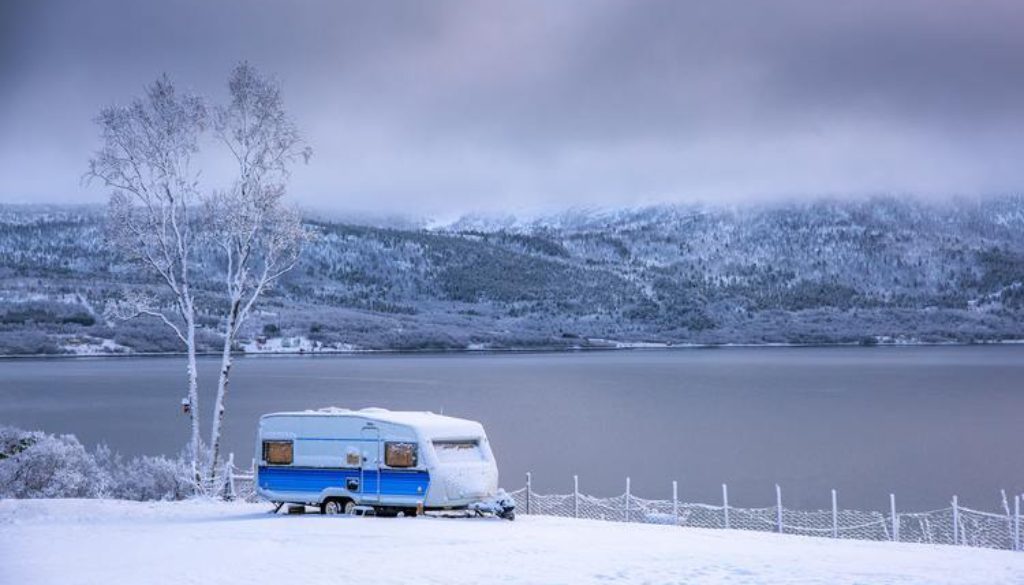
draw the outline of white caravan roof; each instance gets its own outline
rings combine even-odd
[[[415,427],[424,436],[432,438],[469,438],[484,437],[484,432],[482,425],[476,421],[441,415],[428,411],[393,411],[382,408],[367,408],[356,410],[334,407],[328,407],[315,410],[271,413],[263,417],[284,416],[310,416],[314,417],[351,416],[371,420]]]

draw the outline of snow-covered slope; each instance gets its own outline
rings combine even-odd
[[[266,298],[240,338],[246,352],[347,351],[357,349],[575,348],[630,344],[733,344],[975,342],[1021,340],[1024,330],[1024,196],[933,203],[890,197],[731,207],[691,205],[612,210],[578,210],[541,218],[473,217],[432,229],[388,227],[310,220],[319,235],[304,251],[300,262]],[[131,289],[159,297],[161,288],[152,275],[121,262],[104,243],[104,209],[0,207],[0,354],[62,353],[84,351],[181,352],[178,338],[158,319],[106,320],[102,308]],[[222,277],[210,251],[199,251],[195,272],[201,349],[218,352]],[[105,338],[118,345],[96,345]]]
[[[1024,583],[1024,553],[956,547],[845,541],[733,531],[718,531],[524,516],[514,522],[488,519],[368,518],[269,515],[267,505],[203,502],[157,503],[87,500],[0,500],[0,583],[34,584],[146,584],[363,583],[444,583],[657,583],[972,584]]]

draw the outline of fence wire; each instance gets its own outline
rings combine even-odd
[[[782,509],[780,528],[778,507],[749,508],[641,498],[628,494],[609,497],[597,497],[585,494],[539,494],[527,486],[509,493],[516,503],[517,513],[608,521],[656,524],[715,529],[729,529],[872,541],[893,541],[928,544],[950,544],[1009,550],[1021,550],[1021,519],[1018,506],[1012,511],[1004,501],[1005,514],[997,514],[959,506],[923,512],[899,512],[894,516],[880,512],[841,509],[809,511]],[[227,498],[258,502],[252,470],[235,470],[226,477],[223,495]]]
[[[700,528],[746,530],[845,539],[933,544],[950,544],[1020,551],[1020,517],[1017,511],[996,514],[959,506],[919,513],[895,513],[895,524],[891,513],[840,509],[810,511],[782,509],[781,521],[778,507],[750,508],[645,499],[628,494],[603,498],[582,494],[540,494],[526,486],[510,493],[517,503],[517,513],[612,521],[672,525]]]

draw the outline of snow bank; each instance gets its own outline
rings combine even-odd
[[[327,354],[358,353],[363,352],[358,346],[347,343],[324,343],[312,340],[304,336],[293,336],[291,337],[276,337],[267,339],[245,340],[240,343],[242,350],[247,354],[304,354],[308,353]]]
[[[603,345],[618,349],[662,349],[670,347],[669,343],[661,342],[631,341],[623,341],[611,339],[595,338],[591,338],[587,340],[592,344],[597,345]]]
[[[131,348],[127,346],[120,344],[110,339],[105,339],[89,336],[67,338],[60,346],[65,353],[81,356],[98,356],[110,354],[116,354],[131,353]]]
[[[243,349],[247,354],[258,353],[305,353],[313,351],[317,349],[316,344],[309,339],[303,336],[295,337],[276,337],[267,339],[264,341],[252,340],[254,341],[246,341],[241,344]]]
[[[267,505],[206,502],[147,503],[101,500],[4,500],[0,502],[0,582],[22,585],[136,583],[160,584],[204,583],[233,584],[274,583],[333,584],[341,582],[458,584],[465,583],[792,583],[981,584],[1021,583],[1024,578],[1024,554],[983,549],[851,541],[647,525],[634,525],[544,517],[522,517],[514,522],[489,519],[369,518],[269,515]]]

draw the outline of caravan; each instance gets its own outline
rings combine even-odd
[[[491,513],[511,520],[514,516],[514,503],[498,487],[497,467],[483,427],[477,422],[425,412],[403,412],[374,408],[359,410],[329,408],[312,411],[274,413],[261,416],[257,437],[258,464],[256,482],[258,494],[272,502],[319,506],[322,513],[335,514],[372,509],[377,515],[412,515],[422,511],[466,510],[479,513]]]

